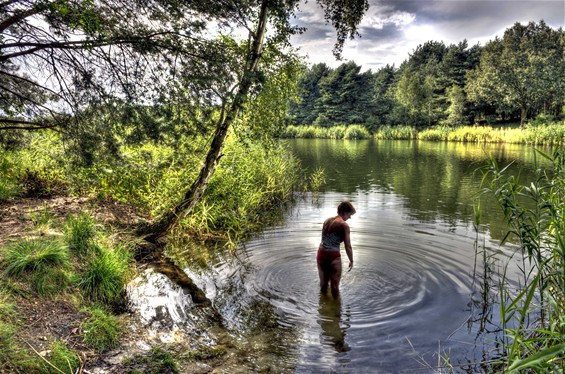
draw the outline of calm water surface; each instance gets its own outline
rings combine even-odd
[[[500,145],[487,147],[475,145],[397,141],[361,141],[291,140],[289,146],[308,170],[324,168],[328,182],[322,192],[299,201],[287,215],[283,223],[242,244],[235,256],[225,258],[210,269],[187,269],[214,302],[231,329],[263,351],[262,360],[256,366],[301,373],[433,373],[443,364],[442,357],[448,357],[456,372],[481,372],[480,362],[497,355],[494,342],[498,338],[496,306],[492,295],[483,296],[481,284],[486,267],[474,254],[484,251],[506,257],[513,251],[512,246],[500,247],[497,242],[507,233],[495,201],[482,198],[481,232],[477,234],[473,228],[473,208],[480,185],[481,174],[475,172],[489,153],[503,165],[515,161],[509,170],[524,179],[533,178],[534,152],[531,147]],[[350,221],[355,263],[353,270],[343,274],[340,301],[320,295],[315,258],[323,220],[335,214],[337,203],[346,199],[353,203],[358,212]]]

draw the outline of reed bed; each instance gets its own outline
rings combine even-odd
[[[382,126],[372,133],[361,125],[340,125],[329,127],[305,126],[298,126],[290,125],[281,133],[280,138],[313,138],[336,139],[365,139],[388,140],[412,140],[461,142],[478,143],[506,143],[548,146],[552,146],[565,143],[565,121],[550,123],[534,121],[522,128],[514,127],[468,126],[453,127],[445,126],[438,126],[422,129],[418,129],[412,126]]]

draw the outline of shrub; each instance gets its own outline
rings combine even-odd
[[[81,327],[83,334],[84,343],[99,352],[100,352],[117,347],[119,335],[121,330],[120,324],[117,318],[107,313],[102,309],[94,307],[86,310],[90,315],[88,319],[82,323]]]

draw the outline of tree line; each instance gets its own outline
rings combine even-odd
[[[361,124],[372,131],[383,125],[407,125],[421,127],[440,125],[455,126],[517,122],[523,124],[528,120],[542,114],[551,118],[561,118],[565,113],[565,33],[562,28],[552,29],[543,20],[538,23],[531,22],[526,25],[518,23],[506,30],[502,38],[496,37],[484,46],[476,45],[469,47],[467,40],[447,46],[442,42],[430,41],[418,46],[399,67],[387,65],[376,71],[362,71],[362,67],[351,61],[332,69],[322,62],[306,68],[298,83],[299,101],[291,103],[287,120],[291,125],[315,125],[325,127],[341,124]]]

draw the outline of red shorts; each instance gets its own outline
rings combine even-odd
[[[325,249],[318,249],[317,256],[317,262],[321,264],[326,263],[331,263],[335,258],[340,257],[341,257],[341,253],[340,252],[324,250]]]
[[[324,289],[328,287],[328,284],[331,284],[332,290],[338,290],[342,271],[341,257],[340,252],[330,251],[319,249],[317,255],[317,264],[320,281],[320,286]]]

